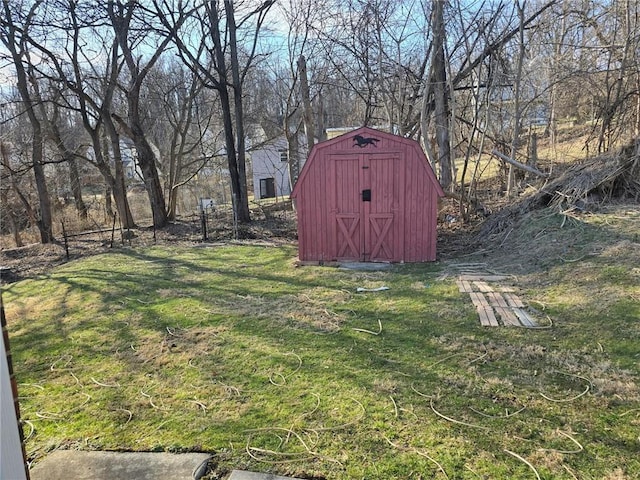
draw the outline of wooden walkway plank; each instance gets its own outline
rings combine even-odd
[[[507,279],[507,276],[499,275],[493,275],[471,274],[464,274],[459,277],[461,280],[474,281],[502,281]]]
[[[496,311],[505,325],[520,326],[520,322],[518,318],[512,309],[504,307],[494,307]]]
[[[516,314],[520,321],[524,326],[531,327],[536,327],[537,325],[534,319],[525,311],[519,308],[513,308],[513,312]]]
[[[486,298],[483,293],[479,292],[470,292],[470,297],[475,306],[479,306],[484,308],[486,306],[490,306]]]
[[[499,324],[492,308],[490,307],[476,307],[477,311],[479,315],[481,326],[499,326]]]
[[[491,305],[495,307],[506,307],[504,308],[510,307],[505,299],[500,293],[496,292],[488,292],[487,296]]]
[[[494,291],[492,287],[485,282],[483,281],[474,281],[473,283],[480,292],[492,292]]]
[[[479,315],[481,324],[483,326],[500,326],[496,318],[493,310],[482,293],[478,292],[471,292],[470,295],[472,301]]]
[[[499,324],[494,312],[494,311],[490,306],[486,306],[484,310],[485,310],[485,314],[488,324],[488,326],[495,326],[495,327],[499,326]]]
[[[479,316],[481,325],[486,326],[498,326],[502,324],[506,326],[518,326],[533,327],[537,326],[535,320],[524,310],[525,304],[516,294],[516,289],[510,286],[492,285],[486,282],[498,282],[511,277],[500,275],[490,275],[467,272],[462,274],[457,278],[456,283],[460,292],[469,294]]]
[[[469,281],[461,280],[457,280],[456,283],[458,286],[460,292],[463,293],[469,293],[473,292],[473,290],[471,286]]]
[[[504,293],[504,296],[508,303],[510,307],[519,308],[524,308],[524,305],[522,301],[518,296],[513,293]]]

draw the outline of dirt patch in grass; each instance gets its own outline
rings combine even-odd
[[[336,311],[335,307],[344,304],[350,297],[350,293],[340,290],[335,290],[322,287],[314,287],[302,293],[270,296],[243,295],[240,304],[232,306],[233,312],[247,317],[266,318],[272,319],[274,328],[283,327],[313,331],[319,333],[336,333],[348,317],[342,312]]]

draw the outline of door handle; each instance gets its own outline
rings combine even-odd
[[[369,189],[364,189],[366,190],[362,190],[362,201],[365,202],[371,202],[371,190]]]

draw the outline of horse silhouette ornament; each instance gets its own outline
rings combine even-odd
[[[357,147],[363,148],[367,146],[367,145],[371,145],[375,147],[377,146],[376,143],[380,140],[375,138],[369,137],[364,137],[360,135],[355,135],[353,138],[354,142],[355,142],[354,146],[359,146]]]

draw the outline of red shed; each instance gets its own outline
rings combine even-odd
[[[298,220],[299,256],[301,261],[315,261],[320,262],[341,261],[418,262],[436,260],[437,201],[444,193],[419,144],[413,140],[369,128],[363,127],[314,146],[290,196],[296,200]]]

